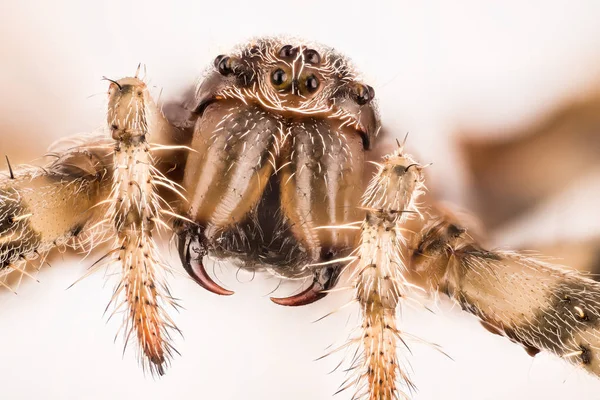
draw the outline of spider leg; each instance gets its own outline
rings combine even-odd
[[[77,137],[75,145],[57,150],[51,154],[55,159],[44,167],[26,166],[18,166],[14,169],[9,165],[9,174],[0,178],[0,286],[10,287],[9,279],[17,275],[19,282],[24,275],[32,277],[26,270],[28,262],[38,259],[40,268],[51,249],[58,247],[68,247],[91,250],[97,239],[95,229],[91,229],[101,214],[100,210],[94,206],[107,196],[107,178],[110,168],[102,138],[96,137]]]
[[[600,375],[600,329],[600,283],[587,278],[574,271],[550,263],[523,253],[499,250],[487,250],[476,241],[452,214],[447,214],[429,222],[415,243],[411,268],[426,287],[447,294],[465,310],[479,317],[486,328],[492,332],[503,335],[520,344],[533,356],[542,350],[549,351],[579,366],[596,375]]]
[[[561,261],[560,263],[576,269],[583,275],[597,281],[600,279],[600,238],[597,237],[585,240],[562,240],[559,242],[534,246],[529,245],[522,248],[534,248],[540,253]]]
[[[404,256],[406,246],[403,226],[418,214],[416,200],[423,190],[422,168],[400,150],[385,157],[363,198],[363,205],[366,210],[366,216],[362,226],[361,239],[358,251],[358,263],[354,267],[352,275],[357,299],[359,303],[363,322],[359,337],[350,341],[362,343],[359,357],[355,357],[349,370],[357,375],[348,379],[349,384],[345,388],[355,385],[357,391],[353,398],[363,398],[373,400],[388,400],[408,397],[403,391],[403,387],[411,390],[413,385],[397,354],[398,345],[403,342],[401,330],[396,326],[396,315],[399,310],[401,299],[409,289],[404,277],[407,268]]]

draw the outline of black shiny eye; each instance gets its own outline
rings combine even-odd
[[[313,93],[317,91],[319,87],[320,83],[317,77],[316,76],[311,74],[306,78],[305,83],[306,90],[310,93]]]
[[[224,55],[220,55],[215,59],[214,63],[215,67],[218,71],[221,74],[225,76],[229,75],[234,72],[231,66],[230,57],[228,57]]]
[[[374,99],[375,93],[373,88],[367,85],[357,84],[354,88],[353,92],[353,96],[355,100],[359,105],[363,105],[368,103]]]
[[[219,55],[215,58],[214,63],[214,67],[217,68],[218,68],[219,64],[220,63],[222,59],[226,57],[225,55]]]
[[[316,50],[310,49],[308,49],[304,51],[304,61],[309,64],[316,65],[320,64],[321,60],[321,58],[319,54]]]
[[[275,70],[274,70],[271,75],[271,81],[274,86],[280,86],[284,84],[287,80],[287,75],[285,71],[280,68],[279,68]]]
[[[367,85],[367,87],[369,91],[370,98],[371,100],[374,99],[375,95],[375,91],[374,90],[371,86]]]
[[[288,59],[295,58],[297,54],[298,50],[298,49],[290,45],[285,45],[280,49],[279,54],[279,58],[284,59]]]

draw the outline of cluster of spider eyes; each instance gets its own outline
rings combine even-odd
[[[286,91],[291,88],[293,81],[292,77],[281,68],[275,68],[271,74],[271,83],[277,90]],[[300,83],[302,90],[309,94],[315,93],[318,89],[320,85],[320,81],[316,75],[311,73],[304,77]],[[290,45],[285,45],[280,50],[278,54],[279,58],[286,61],[292,61],[296,59],[298,55],[299,49]],[[305,49],[302,54],[302,56],[304,63],[317,66],[321,63],[321,58],[318,52],[312,49]]]
[[[277,54],[279,59],[286,62],[276,66],[270,71],[270,83],[279,93],[296,92],[303,96],[311,95],[317,92],[321,85],[321,81],[318,75],[310,71],[297,78],[293,76],[291,64],[300,60],[306,65],[318,67],[321,63],[321,56],[315,49],[295,47],[291,45],[286,45],[281,47]],[[220,55],[214,60],[214,66],[222,76],[237,75],[243,75],[247,68],[238,58]],[[357,104],[362,105],[366,104],[372,101],[375,95],[373,88],[370,86],[358,83],[354,83],[350,88],[350,92]],[[258,52],[258,48],[251,48],[250,53],[251,57],[255,56]]]
[[[312,94],[318,91],[320,84],[320,79],[313,73],[301,76],[298,82],[294,77],[288,66],[283,64],[274,68],[270,74],[270,81],[273,87],[280,92],[290,92],[295,85],[300,90],[301,94]],[[219,73],[226,76],[242,72],[244,68],[238,59],[224,55],[220,55],[215,59],[214,64]],[[278,55],[279,59],[291,63],[298,59],[300,48],[289,45],[285,45],[279,50]],[[313,49],[304,49],[302,52],[302,59],[305,64],[317,66],[321,63],[321,57],[317,51]]]

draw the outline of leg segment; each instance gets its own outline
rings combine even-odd
[[[108,192],[107,179],[110,169],[105,142],[98,138],[77,139],[85,143],[50,154],[57,158],[46,167],[17,167],[14,172],[11,168],[8,177],[0,178],[0,278],[5,279],[12,271],[20,272],[19,280],[26,271],[26,265],[28,261],[41,258],[41,264],[51,249],[58,246],[91,249],[93,242],[92,232],[88,229],[101,215],[100,210],[94,207],[100,201],[106,198]]]
[[[583,277],[577,273],[516,252],[486,250],[472,237],[453,215],[448,214],[429,223],[415,243],[411,268],[423,285],[434,291],[444,292],[461,305],[463,309],[478,316],[486,328],[492,332],[503,335],[520,344],[533,356],[541,350],[550,351],[596,375],[600,375],[600,283]]]

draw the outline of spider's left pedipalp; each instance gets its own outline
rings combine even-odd
[[[362,320],[362,328],[357,338],[351,339],[350,344],[354,342],[361,343],[360,352],[355,356],[349,369],[353,375],[342,386],[342,390],[354,385],[357,389],[354,398],[363,398],[373,400],[392,400],[400,397],[408,399],[405,389],[414,390],[413,386],[402,359],[398,357],[399,343],[406,345],[401,329],[397,327],[396,318],[402,299],[411,288],[404,276],[407,270],[407,262],[405,258],[406,241],[404,232],[407,221],[419,215],[417,199],[422,193],[424,188],[421,167],[405,154],[401,145],[397,151],[385,157],[369,186],[363,198],[363,207],[366,211],[366,216],[361,228],[360,244],[356,254],[358,259],[356,264],[350,264],[353,270],[352,277],[357,300],[360,305]]]

